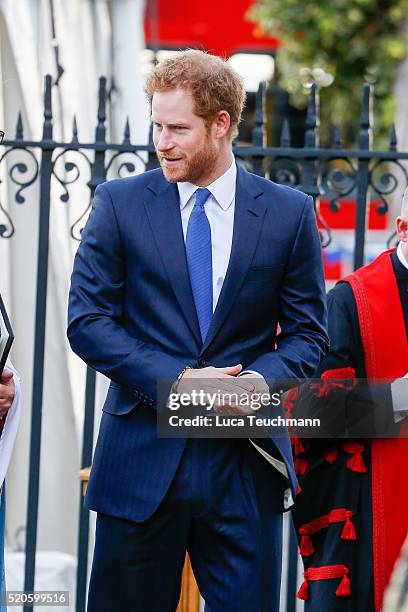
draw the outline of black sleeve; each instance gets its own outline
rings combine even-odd
[[[390,384],[371,385],[366,382],[364,358],[356,305],[352,289],[348,283],[340,283],[328,293],[327,299],[328,309],[328,323],[330,343],[330,350],[319,366],[318,376],[327,371],[345,368],[354,368],[356,379],[353,384],[346,384],[342,387],[335,386],[319,396],[318,387],[303,386],[296,411],[298,416],[320,418],[321,428],[314,431],[320,436],[358,438],[365,438],[395,436],[400,426],[395,424],[394,419]],[[298,433],[307,436],[307,430]]]
[[[328,325],[330,345],[330,349],[328,353],[321,363],[317,375],[320,376],[324,371],[348,367],[353,367],[356,372],[356,376],[361,378],[365,377],[364,358],[361,342],[356,305],[351,287],[348,283],[340,283],[333,288],[327,295],[328,318]]]

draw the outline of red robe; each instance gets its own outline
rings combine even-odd
[[[398,556],[408,528],[408,487],[404,485],[408,460],[408,443],[402,431],[400,439],[338,442],[317,452],[318,445],[294,439],[294,448],[301,488],[305,487],[305,503],[301,494],[293,512],[306,569],[304,582],[299,592],[301,598],[309,600],[309,581],[334,581],[336,598],[340,609],[349,609],[340,602],[350,594],[350,583],[355,575],[362,575],[364,568],[359,568],[360,573],[352,566],[345,564],[347,541],[358,540],[368,525],[367,504],[361,505],[355,489],[361,486],[357,476],[368,478],[371,470],[372,552],[375,610],[380,612],[383,595],[395,561]],[[373,262],[344,279],[351,286],[356,305],[367,378],[394,379],[405,375],[408,370],[408,346],[404,318],[399,291],[391,260],[392,250],[383,253]],[[323,372],[322,378],[348,378],[354,375],[353,362],[341,368]],[[317,609],[322,606],[328,591],[315,592]],[[340,499],[335,493],[337,478],[342,478]],[[329,479],[333,480],[320,499],[320,485],[324,491]],[[316,494],[316,512],[311,511]],[[408,435],[408,425],[404,422],[405,435]],[[309,604],[313,604],[313,595]],[[363,506],[365,514],[361,514]]]
[[[404,318],[399,293],[390,257],[391,250],[383,253],[370,264],[362,268],[345,279],[352,287],[356,303],[364,353],[367,378],[382,378],[393,379],[404,376],[408,370],[408,346],[406,338]],[[374,581],[376,612],[380,610],[384,592],[407,532],[408,524],[408,486],[401,486],[401,475],[400,466],[404,470],[408,469],[408,440],[404,436],[408,435],[407,423],[404,423],[400,439],[374,440],[371,445],[372,479],[373,537]]]

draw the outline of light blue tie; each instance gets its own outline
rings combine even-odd
[[[201,333],[203,343],[206,336],[210,325],[213,313],[212,263],[211,228],[204,209],[205,202],[211,194],[209,190],[204,188],[198,188],[195,193],[196,199],[194,207],[190,215],[187,229],[186,240],[186,247],[187,261],[191,285]]]

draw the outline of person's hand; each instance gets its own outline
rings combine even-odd
[[[211,367],[196,369],[187,369],[178,383],[177,390],[177,394],[187,394],[193,397],[199,395],[204,398],[212,397],[215,400],[210,402],[216,412],[222,412],[228,414],[244,414],[238,410],[241,396],[246,397],[250,396],[254,390],[253,379],[249,380],[244,377],[236,377],[242,371],[242,365],[238,364],[234,366],[221,368]]]
[[[13,372],[9,370],[4,370],[1,376],[0,381],[0,418],[3,418],[7,413],[13,402],[15,393],[15,388],[13,378]]]
[[[217,406],[216,411],[223,414],[229,414],[245,416],[246,415],[253,414],[263,406],[268,405],[270,400],[270,390],[263,376],[255,374],[251,372],[244,372],[237,378],[240,380],[244,379],[253,385],[253,391],[248,395],[242,395],[238,400],[238,402],[230,405],[221,406]]]

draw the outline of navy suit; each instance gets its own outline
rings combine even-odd
[[[156,433],[157,381],[163,379],[174,380],[184,367],[224,366],[238,363],[263,375],[266,379],[306,377],[313,374],[327,348],[326,316],[320,244],[311,198],[302,193],[255,176],[238,167],[233,238],[229,267],[207,336],[203,346],[188,275],[177,186],[166,181],[160,169],[103,184],[96,191],[92,210],[75,260],[70,297],[68,335],[72,348],[89,365],[112,380],[105,404],[86,499],[87,507],[104,515],[138,523],[151,520],[175,494],[177,487],[192,453],[202,458],[211,446],[214,457],[221,449],[223,440],[208,441],[207,451],[203,450],[204,441],[187,441],[183,439],[158,439]],[[248,441],[236,440],[223,444],[233,456],[235,447],[240,455],[250,452],[252,465],[260,463],[256,478],[265,472],[266,480],[258,488],[274,486],[273,498],[280,501],[274,510],[280,513],[285,481],[254,449],[248,451]],[[288,437],[270,440],[270,452],[286,463],[293,492],[297,487]],[[282,330],[277,341],[276,336],[278,321]]]

